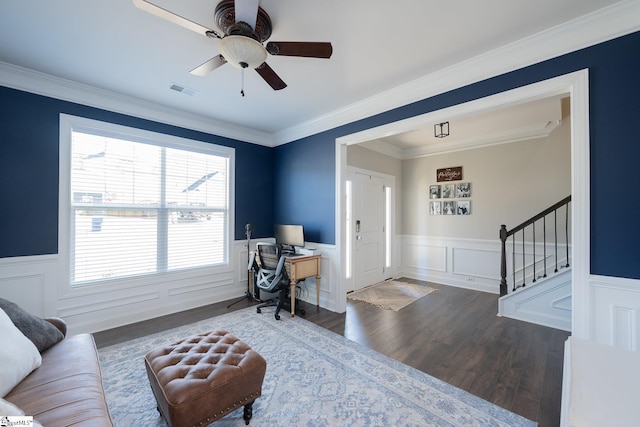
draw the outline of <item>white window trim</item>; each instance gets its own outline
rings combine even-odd
[[[178,280],[197,275],[228,272],[233,271],[234,259],[233,243],[235,238],[235,149],[215,144],[145,130],[66,114],[60,114],[59,145],[59,207],[58,230],[59,276],[60,281],[59,292],[64,296],[102,291],[107,287],[111,290],[121,287],[142,286],[155,283],[160,275],[164,280]],[[69,201],[71,190],[71,135],[73,130],[96,130],[101,133],[109,133],[122,136],[128,139],[142,142],[149,141],[156,145],[177,148],[183,147],[192,151],[228,157],[229,161],[229,194],[228,225],[226,246],[227,250],[227,263],[223,265],[191,268],[177,271],[159,272],[142,276],[118,278],[104,282],[89,282],[85,284],[72,286],[70,278],[71,246],[70,236],[71,212]]]

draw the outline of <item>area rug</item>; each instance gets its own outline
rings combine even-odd
[[[99,354],[108,406],[116,426],[164,426],[146,376],[143,357],[151,349],[199,333],[219,328],[231,331],[265,357],[267,366],[262,395],[254,403],[251,427],[304,426],[308,427],[353,426],[534,426],[533,422],[488,402],[298,317],[282,316],[282,320],[276,322],[271,312],[256,313],[252,307],[101,349]],[[245,426],[241,408],[214,423],[213,427]]]
[[[363,301],[388,310],[397,311],[436,290],[428,286],[392,280],[388,280],[356,291],[347,295],[347,299],[354,300]]]

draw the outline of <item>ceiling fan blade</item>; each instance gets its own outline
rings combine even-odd
[[[199,76],[204,76],[208,74],[214,70],[227,62],[222,55],[217,55],[209,60],[190,71],[191,74]]]
[[[235,0],[235,18],[236,22],[244,22],[251,26],[252,29],[255,29],[258,10],[259,0]]]
[[[215,31],[174,13],[169,11],[146,0],[133,0],[133,4],[140,9],[168,21],[181,26],[185,28],[208,37],[213,37],[221,38],[221,36]]]
[[[287,87],[286,83],[268,66],[266,62],[255,69],[260,76],[275,90],[279,90],[283,89]]]
[[[332,45],[328,42],[268,42],[265,49],[272,55],[304,57],[319,58],[330,58],[332,54]]]

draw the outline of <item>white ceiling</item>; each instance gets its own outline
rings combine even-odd
[[[260,0],[260,5],[270,15],[273,25],[272,41],[331,41],[334,54],[329,60],[270,56],[266,61],[289,86],[284,90],[274,91],[253,71],[245,75],[245,98],[240,96],[241,72],[228,64],[203,77],[192,76],[188,71],[217,54],[217,41],[194,33],[136,8],[130,0],[1,0],[0,5],[0,61],[75,82],[126,95],[269,134],[274,134],[360,103],[369,98],[453,65],[559,25],[618,2],[614,0],[447,0],[389,0]],[[153,0],[156,4],[208,27],[214,28],[213,12],[218,0]],[[172,83],[194,90],[192,96],[169,89]]]

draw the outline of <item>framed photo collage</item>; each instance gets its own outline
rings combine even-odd
[[[457,183],[450,183],[434,184],[429,186],[429,209],[430,215],[471,215],[471,199],[472,190],[470,182],[459,182]]]

